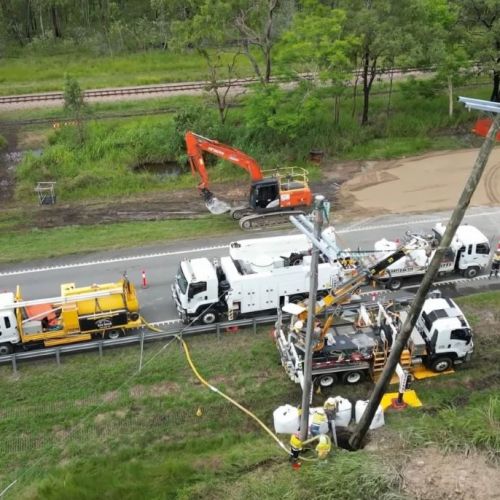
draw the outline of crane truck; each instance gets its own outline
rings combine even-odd
[[[480,230],[473,226],[465,224],[459,226],[449,247],[440,265],[439,272],[440,277],[453,273],[462,275],[467,278],[474,278],[488,265],[491,252],[489,240]],[[389,278],[385,282],[385,286],[392,290],[399,290],[403,285],[405,280],[415,277],[423,276],[444,234],[446,227],[443,223],[437,223],[430,234],[416,235],[415,233],[407,234],[406,240],[420,238],[428,244],[410,252],[402,259],[388,267]],[[375,251],[382,255],[387,255],[394,251],[398,244],[397,242],[381,239],[374,244]]]
[[[310,252],[311,246],[305,235],[286,235],[282,236],[249,239],[232,242],[229,247],[229,255],[211,262],[208,258],[185,259],[181,262],[171,290],[180,318],[186,323],[196,321],[206,324],[214,323],[224,315],[231,321],[241,315],[252,315],[279,308],[286,302],[301,302],[309,293]],[[341,292],[351,293],[370,279],[378,279],[385,275],[384,271],[390,264],[403,257],[412,249],[427,243],[418,239],[398,249],[380,261],[372,262],[363,269],[345,269],[341,259],[334,258],[339,251],[336,243],[334,230],[330,227],[322,231],[322,240],[327,241],[318,269],[318,295],[322,297],[328,294],[329,290],[338,286]]]
[[[356,311],[344,309],[328,317],[313,349],[312,368],[313,382],[322,387],[332,386],[340,380],[348,384],[355,384],[368,377],[376,381],[385,366],[394,340],[403,325],[408,312],[408,301],[393,301],[386,304],[378,303],[359,304]],[[401,355],[398,376],[413,372],[422,365],[437,373],[444,372],[453,366],[470,360],[474,350],[472,330],[463,313],[453,300],[436,295],[427,299],[406,347]],[[284,326],[279,319],[274,335],[283,367],[293,382],[303,384],[303,367],[305,355],[303,326],[306,307],[296,304],[287,304],[282,310],[291,314],[290,323]]]
[[[49,347],[101,338],[116,339],[129,329],[138,328],[141,324],[138,301],[134,285],[126,277],[115,283],[97,284],[77,288],[74,283],[61,284],[61,296],[51,298],[31,300],[23,300],[20,288],[17,287],[16,293],[10,292],[0,293],[0,355],[11,354],[16,346],[24,348]]]
[[[238,149],[188,131],[185,135],[185,139],[188,158],[193,175],[198,175],[201,179],[198,188],[210,213],[219,214],[230,212],[233,219],[238,220],[241,228],[245,230],[249,230],[272,226],[287,222],[290,215],[301,213],[312,205],[312,194],[309,187],[306,169],[294,167],[263,171],[256,160]],[[226,160],[246,170],[250,175],[252,181],[247,205],[232,208],[226,203],[216,198],[209,188],[209,179],[203,156],[204,152]]]

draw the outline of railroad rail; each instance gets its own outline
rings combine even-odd
[[[202,81],[200,82],[170,83],[151,85],[89,90],[84,91],[84,98],[89,99],[107,97],[116,97],[128,95],[152,94],[185,91],[198,91],[206,89],[214,84],[208,81]],[[0,105],[16,103],[50,101],[59,101],[64,99],[64,92],[46,92],[44,93],[20,94],[16,95],[0,96]],[[261,80],[255,77],[247,77],[216,82],[219,86],[246,87],[257,83]],[[413,68],[403,69],[399,68],[382,74],[403,75],[417,73],[430,72],[435,70],[435,68]],[[313,79],[313,75],[309,73],[305,73],[293,78],[292,81],[309,80]],[[271,77],[271,82],[276,83],[291,81],[291,79],[283,76]],[[353,78],[359,78],[362,73],[359,69],[352,72]]]

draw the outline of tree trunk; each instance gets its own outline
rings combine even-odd
[[[393,79],[394,71],[392,67],[391,66],[390,73],[390,83],[388,99],[387,107],[387,111],[386,111],[388,119],[391,109],[391,104],[393,88]]]
[[[61,38],[62,34],[60,26],[59,16],[57,6],[53,5],[50,8],[52,24],[54,37],[57,38]]]
[[[493,87],[491,97],[490,96],[490,101],[496,102],[500,102],[500,73],[497,69],[493,70]]]
[[[452,75],[448,76],[448,88],[449,108],[449,117],[453,116],[454,107],[453,98],[453,84],[451,76]]]
[[[353,89],[353,93],[352,98],[353,96],[352,116],[354,118],[356,112],[357,104],[357,92],[359,77],[359,72],[360,71],[356,70],[356,75],[354,84]]]

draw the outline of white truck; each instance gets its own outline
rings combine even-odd
[[[342,315],[331,322],[328,331],[313,350],[312,374],[314,382],[322,387],[328,387],[339,381],[349,384],[354,384],[366,378],[376,379],[385,366],[394,338],[398,334],[407,315],[408,303],[398,304],[394,301],[387,305],[380,303],[370,303],[358,305],[356,311],[344,309]],[[422,365],[435,372],[444,372],[453,366],[470,360],[474,348],[471,328],[461,310],[452,299],[439,297],[428,297],[400,361],[400,366],[411,373]],[[297,383],[303,384],[304,334],[296,328],[298,318],[305,310],[301,305],[289,304],[282,309],[292,314],[290,322],[283,326],[280,320],[274,332],[277,347],[284,367],[291,380]]]
[[[451,244],[446,253],[439,269],[440,278],[448,273],[456,273],[468,278],[474,278],[488,265],[491,251],[488,239],[480,230],[473,226],[465,224],[458,228]],[[386,287],[392,290],[399,290],[406,279],[424,274],[446,229],[445,225],[439,223],[434,226],[431,234],[426,234],[419,237],[428,242],[428,247],[413,250],[405,257],[387,268],[390,277],[386,282]],[[401,243],[382,239],[375,243],[375,252],[382,257],[394,251]],[[408,238],[414,239],[420,236],[408,233]]]
[[[174,283],[171,288],[173,297],[180,317],[186,323],[195,320],[204,324],[210,324],[218,321],[223,315],[230,319],[235,319],[241,315],[252,314],[279,309],[285,302],[298,302],[307,297],[309,289],[310,256],[308,251],[311,247],[304,235],[288,235],[283,236],[249,239],[231,243],[228,255],[211,262],[208,258],[199,258],[181,261]],[[340,263],[323,260],[318,267],[318,287],[319,295],[324,295],[332,288],[342,281],[343,268]]]

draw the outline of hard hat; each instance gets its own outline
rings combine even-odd
[[[327,405],[331,406],[336,405],[337,401],[334,397],[328,397],[325,402],[324,404]]]
[[[321,415],[322,414],[324,415],[325,413],[323,408],[319,408],[316,410],[316,414],[317,413]]]

